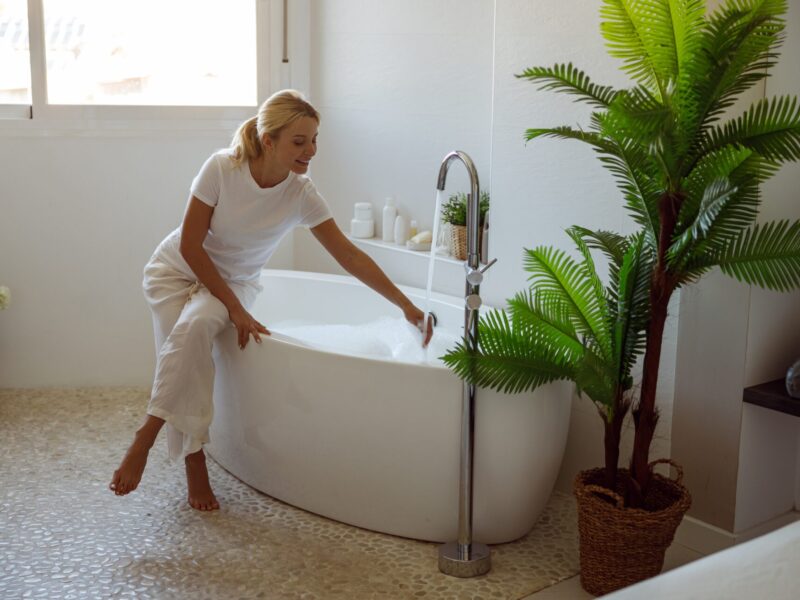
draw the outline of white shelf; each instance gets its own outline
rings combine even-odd
[[[429,260],[430,256],[430,251],[415,251],[391,242],[385,242],[379,238],[355,238],[346,233],[346,235],[354,244],[361,244],[402,253],[412,255]],[[456,259],[448,254],[444,254],[441,247],[434,260],[459,265],[461,265],[465,262]]]

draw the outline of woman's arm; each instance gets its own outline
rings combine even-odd
[[[346,271],[383,296],[402,310],[406,319],[422,331],[424,319],[424,313],[413,304],[391,281],[372,259],[366,254],[355,246],[340,230],[333,219],[328,219],[310,230],[316,238],[329,253]],[[433,319],[429,319],[423,346],[427,346],[433,334]]]
[[[224,280],[203,247],[203,243],[208,232],[214,209],[194,196],[190,200],[182,225],[180,251],[184,259],[203,285],[224,304],[228,311],[231,320],[237,328],[240,348],[245,348],[251,334],[256,341],[260,343],[259,333],[270,335],[269,331],[246,311],[234,293]]]

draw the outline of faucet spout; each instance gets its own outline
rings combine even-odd
[[[470,181],[471,191],[468,197],[467,206],[467,264],[473,268],[478,268],[479,260],[479,249],[478,245],[480,226],[480,216],[479,211],[480,189],[477,170],[471,158],[465,153],[461,151],[452,151],[445,156],[440,167],[437,183],[437,189],[441,191],[445,189],[447,174],[452,163],[456,160],[462,162],[467,169]]]

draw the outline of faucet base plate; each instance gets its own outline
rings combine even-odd
[[[465,559],[461,557],[458,542],[450,542],[440,546],[438,563],[439,569],[444,574],[462,578],[468,578],[483,575],[489,572],[491,568],[491,554],[489,549],[486,545],[479,543],[470,543],[469,558]]]

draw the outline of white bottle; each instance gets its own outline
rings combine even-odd
[[[416,220],[411,220],[410,223],[408,234],[409,239],[412,238],[417,235],[418,231],[418,225]]]
[[[394,240],[396,244],[401,245],[405,245],[409,237],[408,234],[408,225],[406,219],[401,215],[397,215],[395,219],[394,228]]]
[[[385,201],[385,205],[383,209],[382,226],[382,240],[385,242],[390,242],[394,241],[394,223],[397,213],[393,197],[387,197]]]

